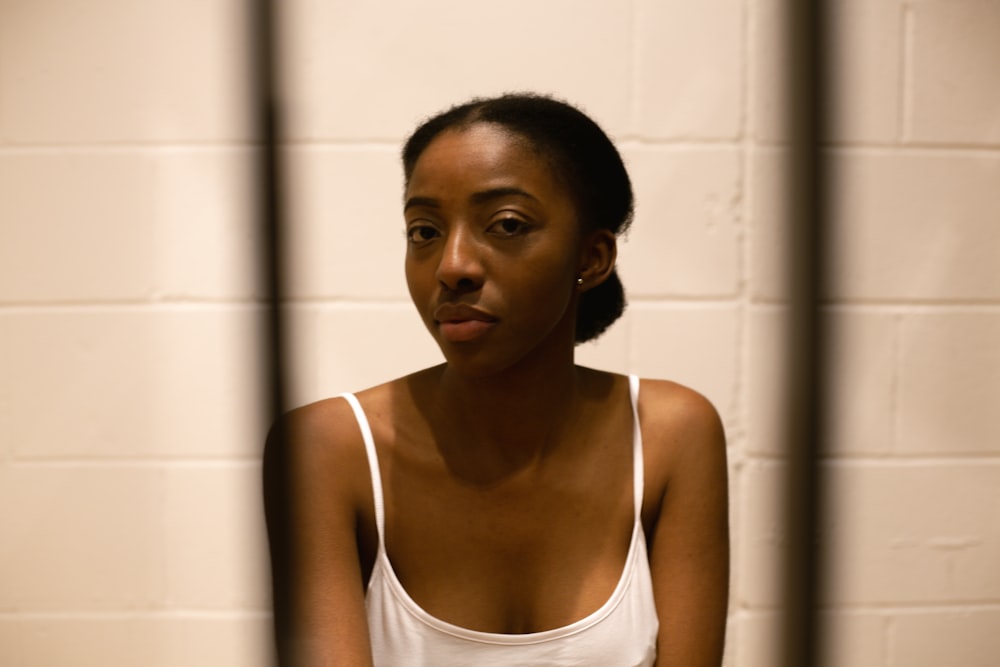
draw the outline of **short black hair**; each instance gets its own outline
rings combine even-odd
[[[462,129],[478,123],[496,124],[522,137],[550,161],[554,172],[569,187],[585,230],[607,229],[618,236],[626,231],[632,221],[634,204],[631,182],[621,156],[608,136],[591,118],[574,106],[553,97],[531,93],[509,93],[496,97],[475,99],[453,107],[424,121],[405,142],[402,154],[405,181],[408,185],[418,159],[434,139],[447,130]],[[595,339],[623,314],[626,304],[624,288],[615,268],[607,279],[581,295],[577,317],[575,339],[578,344]]]

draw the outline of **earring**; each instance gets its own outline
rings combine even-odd
[[[583,279],[582,277],[578,277],[576,280],[577,285],[582,285],[583,283]]]

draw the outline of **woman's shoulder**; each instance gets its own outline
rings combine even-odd
[[[276,436],[288,446],[342,455],[346,452],[363,450],[362,420],[374,425],[398,392],[406,378],[400,378],[350,393],[345,393],[322,399],[294,408],[285,413],[276,421],[271,430],[272,438]],[[360,408],[360,414],[356,413],[348,398],[348,394],[356,399]]]
[[[665,483],[674,475],[693,468],[725,466],[726,448],[724,428],[718,412],[709,399],[694,389],[673,381],[643,378],[640,383],[638,408],[646,458],[651,471]]]
[[[304,499],[322,495],[328,508],[341,508],[352,513],[359,507],[365,490],[357,481],[365,479],[366,466],[362,436],[351,413],[350,405],[343,398],[337,397],[318,401],[290,410],[279,417],[272,425],[267,437],[263,459],[265,486],[271,485],[281,490],[283,496],[293,495]]]
[[[393,381],[354,393],[362,406],[361,415],[356,415],[350,402],[342,395],[325,398],[292,409],[281,415],[272,425],[268,435],[265,450],[265,466],[270,461],[281,461],[283,466],[290,466],[297,478],[301,475],[320,476],[340,487],[353,485],[352,480],[368,479],[368,466],[361,420],[371,421],[371,415],[379,415],[384,398],[390,391]]]
[[[718,412],[710,400],[696,390],[674,381],[625,375],[581,367],[588,379],[590,386],[599,388],[594,394],[606,397],[614,395],[632,378],[636,378],[639,384],[638,395],[638,411],[644,442],[667,447],[673,443],[715,441],[722,435],[722,425]]]
[[[427,376],[433,375],[437,367],[432,367],[348,393],[344,393],[312,402],[290,410],[280,417],[272,429],[285,434],[294,434],[303,447],[311,447],[314,443],[326,450],[340,451],[345,450],[358,451],[363,442],[361,422],[366,422],[374,433],[376,441],[380,441],[380,432],[391,429],[401,414],[405,414],[412,399],[414,383],[418,383]],[[348,398],[348,394],[355,399],[360,410],[357,414]]]
[[[693,428],[717,425],[720,421],[718,412],[710,400],[696,390],[677,382],[662,379],[640,378],[639,404],[640,412],[643,416],[643,421],[653,426],[677,428]]]

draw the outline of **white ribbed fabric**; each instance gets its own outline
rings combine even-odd
[[[622,575],[612,595],[602,607],[581,620],[560,628],[528,634],[503,634],[474,631],[441,620],[429,614],[413,601],[395,575],[384,546],[384,507],[380,472],[374,443],[366,416],[356,398],[350,394],[342,395],[349,401],[362,431],[371,472],[379,545],[366,596],[367,614],[375,667],[451,667],[532,666],[559,667],[582,666],[617,667],[648,667],[655,663],[658,627],[645,539],[640,517],[643,494],[642,442],[638,417],[638,378],[630,375],[629,382],[633,414],[633,479],[635,518],[631,542]]]

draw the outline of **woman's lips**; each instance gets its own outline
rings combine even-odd
[[[494,323],[480,320],[464,320],[462,321],[451,321],[439,322],[438,327],[443,338],[449,342],[455,343],[472,341],[486,333],[489,329],[493,327]]]
[[[471,341],[485,334],[496,324],[497,318],[482,310],[463,304],[444,303],[435,309],[434,318],[442,337],[449,342],[455,343]]]

